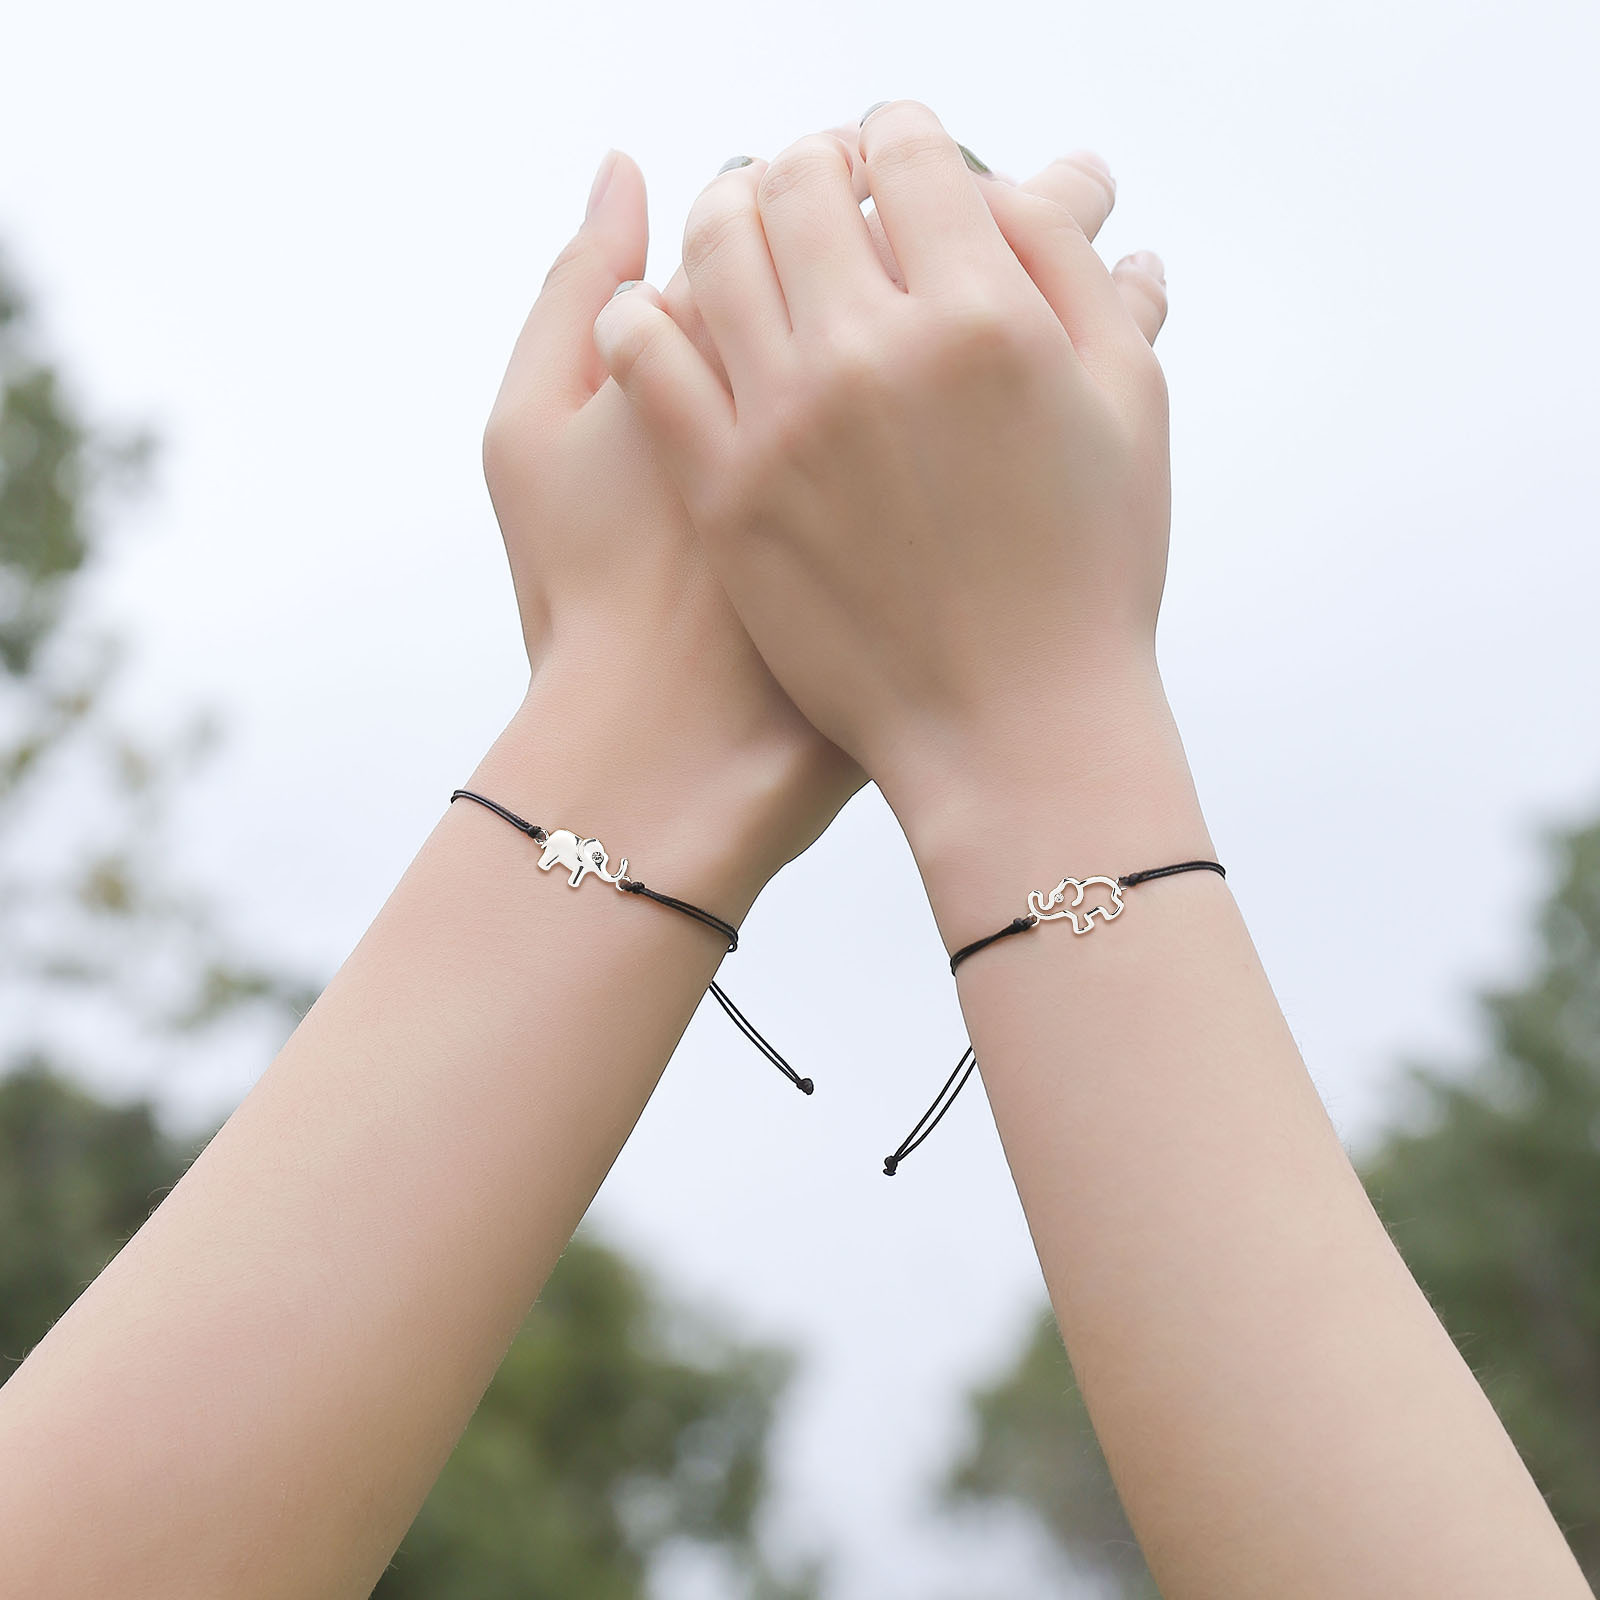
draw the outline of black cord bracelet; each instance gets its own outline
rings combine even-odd
[[[1044,922],[1066,919],[1079,936],[1093,930],[1096,919],[1109,924],[1125,910],[1122,894],[1125,889],[1162,878],[1195,871],[1210,871],[1226,879],[1225,867],[1213,860],[1192,860],[1115,877],[1065,878],[1050,892],[1030,891],[1027,912],[999,930],[958,949],[949,959],[952,974],[970,957],[1001,940],[1030,931]],[[978,1065],[970,1043],[928,1110],[884,1164],[884,1174],[893,1177],[902,1161],[923,1143],[946,1114]],[[1106,901],[1083,909],[1091,887],[1110,891]],[[1069,887],[1073,892],[1070,902],[1067,898]]]
[[[538,864],[543,871],[558,866],[568,870],[570,887],[579,887],[586,876],[592,875],[626,894],[646,898],[684,915],[719,933],[727,941],[727,954],[738,949],[738,930],[733,924],[698,906],[651,888],[638,879],[628,876],[628,860],[624,858],[616,872],[610,871],[608,854],[598,839],[581,837],[568,830],[549,830],[529,822],[493,800],[468,789],[456,789],[450,796],[451,804],[464,797],[493,812],[543,848]],[[717,982],[711,981],[709,992],[733,1023],[779,1071],[807,1096],[814,1092],[813,1079],[801,1076],[749,1021]]]

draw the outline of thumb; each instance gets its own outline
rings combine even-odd
[[[638,166],[621,151],[610,151],[602,162],[593,183],[583,226],[557,258],[517,340],[506,375],[505,389],[523,395],[538,395],[567,410],[575,410],[594,394],[608,375],[593,345],[593,321],[620,284],[643,277],[648,239],[645,184]]]

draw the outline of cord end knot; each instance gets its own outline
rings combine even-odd
[[[809,1096],[813,1094],[814,1090],[814,1081],[809,1077],[803,1077],[796,1080],[797,1086],[803,1094]]]
[[[892,1177],[896,1174],[899,1162],[896,1156],[885,1157],[883,1168],[884,1175]]]

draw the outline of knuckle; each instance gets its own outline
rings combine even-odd
[[[959,158],[948,135],[935,123],[911,123],[886,130],[865,155],[869,173],[890,177],[897,173],[922,171],[929,167],[949,163],[952,157]]]
[[[886,363],[877,341],[868,330],[850,323],[841,323],[821,331],[812,342],[811,361],[813,380],[828,395],[845,398],[867,394],[878,388]]]
[[[937,309],[934,319],[932,346],[940,356],[968,365],[1008,368],[1025,363],[1032,342],[1028,336],[1032,321],[989,291],[971,286]]]
[[[957,155],[955,143],[931,109],[918,101],[904,100],[894,102],[875,114],[863,128],[861,147],[869,168],[888,169],[917,165],[931,161],[948,161]]]
[[[634,374],[647,372],[660,355],[668,328],[656,318],[642,316],[628,319],[614,339],[611,361],[612,368],[619,382],[626,383]]]
[[[685,271],[691,276],[714,260],[736,236],[745,223],[745,207],[735,197],[729,186],[718,186],[702,193],[692,206],[685,225],[682,254]]]
[[[839,171],[844,162],[842,147],[836,139],[826,135],[810,135],[790,145],[770,163],[757,185],[757,203],[764,208]]]
[[[502,402],[497,402],[491,411],[484,428],[481,447],[483,468],[486,480],[492,489],[520,461],[523,429],[519,427],[511,409]]]

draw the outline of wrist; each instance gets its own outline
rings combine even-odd
[[[1048,706],[1014,706],[973,732],[948,738],[939,761],[907,766],[885,792],[907,834],[948,949],[957,948],[1023,914],[1030,889],[1048,890],[1063,877],[1119,876],[1185,859],[1210,858],[1214,852],[1174,719],[1153,666]]]
[[[738,922],[775,870],[812,840],[850,791],[829,789],[816,746],[822,743],[803,721],[804,736],[780,720],[716,715],[703,696],[665,683],[642,662],[635,672],[613,656],[599,670],[594,663],[546,657],[533,676],[523,702],[466,784],[548,830],[565,829],[603,842],[615,872],[627,858],[627,875]]]

